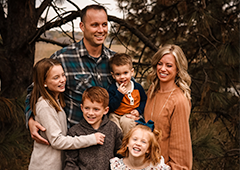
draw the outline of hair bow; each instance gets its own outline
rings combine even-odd
[[[150,128],[152,132],[154,129],[154,122],[151,120],[150,120],[146,123],[144,119],[142,118],[138,119],[140,120],[135,120],[135,122],[138,122],[136,123],[144,125]]]

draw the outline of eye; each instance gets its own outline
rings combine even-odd
[[[115,76],[119,76],[120,74],[119,73],[115,73]]]
[[[158,62],[157,65],[162,66],[162,62]]]
[[[124,72],[125,75],[129,73],[128,72]]]
[[[107,23],[103,23],[102,26],[105,27],[107,26]]]
[[[172,67],[172,65],[171,64],[167,64],[167,67]]]
[[[94,27],[97,27],[98,25],[99,24],[95,23],[91,25]]]
[[[136,138],[131,138],[135,141],[138,139]]]
[[[84,107],[85,110],[89,110],[89,107]]]
[[[55,76],[54,78],[55,80],[58,79],[59,76]]]
[[[94,111],[99,111],[101,109],[95,108],[94,107]]]

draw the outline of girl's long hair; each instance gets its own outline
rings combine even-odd
[[[30,103],[30,107],[33,112],[34,115],[36,115],[36,108],[35,106],[38,100],[38,98],[42,96],[43,98],[48,100],[50,104],[54,107],[57,112],[60,111],[61,111],[61,109],[54,97],[54,93],[51,91],[46,87],[44,87],[44,84],[49,72],[52,68],[52,67],[56,65],[60,65],[62,64],[58,61],[54,59],[49,58],[45,58],[37,62],[33,68],[33,85],[34,83],[33,89],[31,93]],[[65,105],[63,94],[64,93],[60,93],[59,96],[59,100],[61,107],[64,107]]]
[[[158,142],[158,140],[160,140],[162,135],[161,131],[154,129],[153,133],[150,128],[144,125],[140,125],[140,124],[130,130],[123,139],[122,141],[122,145],[120,149],[119,149],[117,153],[122,155],[124,157],[128,157],[129,155],[129,151],[127,146],[129,142],[129,140],[133,133],[138,129],[140,129],[144,131],[144,133],[148,133],[149,135],[149,146],[148,150],[149,152],[145,154],[145,161],[149,161],[150,162],[154,165],[155,165],[158,163],[160,163],[161,155],[161,151],[160,146]]]
[[[188,63],[186,57],[183,52],[181,48],[179,46],[171,44],[169,44],[160,48],[154,55],[152,59],[152,72],[150,73],[148,78],[150,79],[151,85],[150,89],[149,90],[149,98],[152,98],[160,88],[160,81],[157,75],[157,65],[158,63],[164,55],[168,54],[172,54],[175,57],[176,65],[178,73],[175,79],[175,82],[177,86],[181,89],[188,100],[191,100],[191,91],[190,87],[191,83],[191,78],[188,73]]]

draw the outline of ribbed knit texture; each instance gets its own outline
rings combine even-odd
[[[145,109],[144,114],[145,120],[147,121],[151,119],[155,122],[155,128],[162,131],[162,139],[163,140],[159,141],[161,148],[161,155],[165,158],[165,163],[171,166],[172,170],[190,170],[192,167],[192,148],[190,132],[189,123],[189,118],[191,110],[190,102],[188,100],[184,95],[180,88],[176,88],[173,92],[169,98],[169,96],[172,91],[166,92],[163,93],[159,92],[151,99],[148,98]],[[155,99],[155,104],[153,103]],[[162,109],[163,105],[165,107]]]

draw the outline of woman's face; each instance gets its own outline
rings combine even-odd
[[[175,58],[172,54],[167,54],[163,56],[158,63],[156,67],[157,71],[157,75],[161,82],[164,83],[174,82],[178,71],[177,72],[177,68]]]

